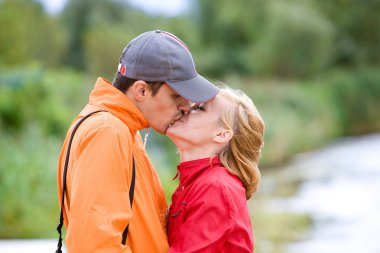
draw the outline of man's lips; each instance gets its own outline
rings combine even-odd
[[[181,119],[173,120],[168,126],[166,130],[167,132],[167,129],[168,129],[174,125],[178,122],[182,122],[183,123],[184,122],[183,117],[179,118]]]
[[[165,132],[166,133],[169,128],[175,124],[177,120],[174,120],[170,123],[169,124],[166,129]]]

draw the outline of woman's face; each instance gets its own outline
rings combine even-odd
[[[214,137],[216,136],[222,127],[220,123],[220,115],[223,108],[229,104],[226,98],[218,94],[216,97],[206,103],[195,105],[192,109],[189,114],[184,116],[167,129],[167,134],[177,146],[180,149],[193,146],[198,147],[204,147],[213,142]]]

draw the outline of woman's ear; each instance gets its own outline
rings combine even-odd
[[[233,132],[230,130],[229,130],[222,128],[213,139],[213,141],[221,144],[226,143],[227,143],[231,140],[233,136]]]
[[[150,88],[147,83],[141,80],[138,80],[132,85],[131,90],[132,95],[133,99],[137,101],[138,102],[142,102],[149,96],[151,92]]]

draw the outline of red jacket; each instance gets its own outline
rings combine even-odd
[[[169,253],[180,252],[224,252],[228,253],[247,252],[253,252],[253,236],[249,212],[248,210],[244,186],[239,178],[229,173],[221,163],[218,157],[214,157],[185,162],[178,165],[178,170],[180,177],[179,185],[172,197],[172,203],[168,215],[168,237],[170,249]]]

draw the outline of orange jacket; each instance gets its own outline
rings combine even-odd
[[[61,198],[63,172],[68,140],[75,124],[85,115],[93,111],[101,109],[108,111],[94,114],[84,121],[77,130],[72,144],[67,175],[67,194],[65,198],[64,219],[67,232],[66,237],[66,246],[69,253],[104,252],[125,252],[144,253],[167,252],[168,246],[165,228],[165,214],[167,205],[162,186],[156,172],[143,147],[141,137],[138,130],[148,127],[148,123],[134,104],[121,92],[104,79],[99,77],[89,98],[89,102],[72,124],[65,139],[58,162],[58,189],[60,202]],[[136,181],[132,210],[130,206],[129,191],[132,174],[132,153],[135,159]],[[122,234],[127,224],[130,224],[126,245],[122,244]]]

